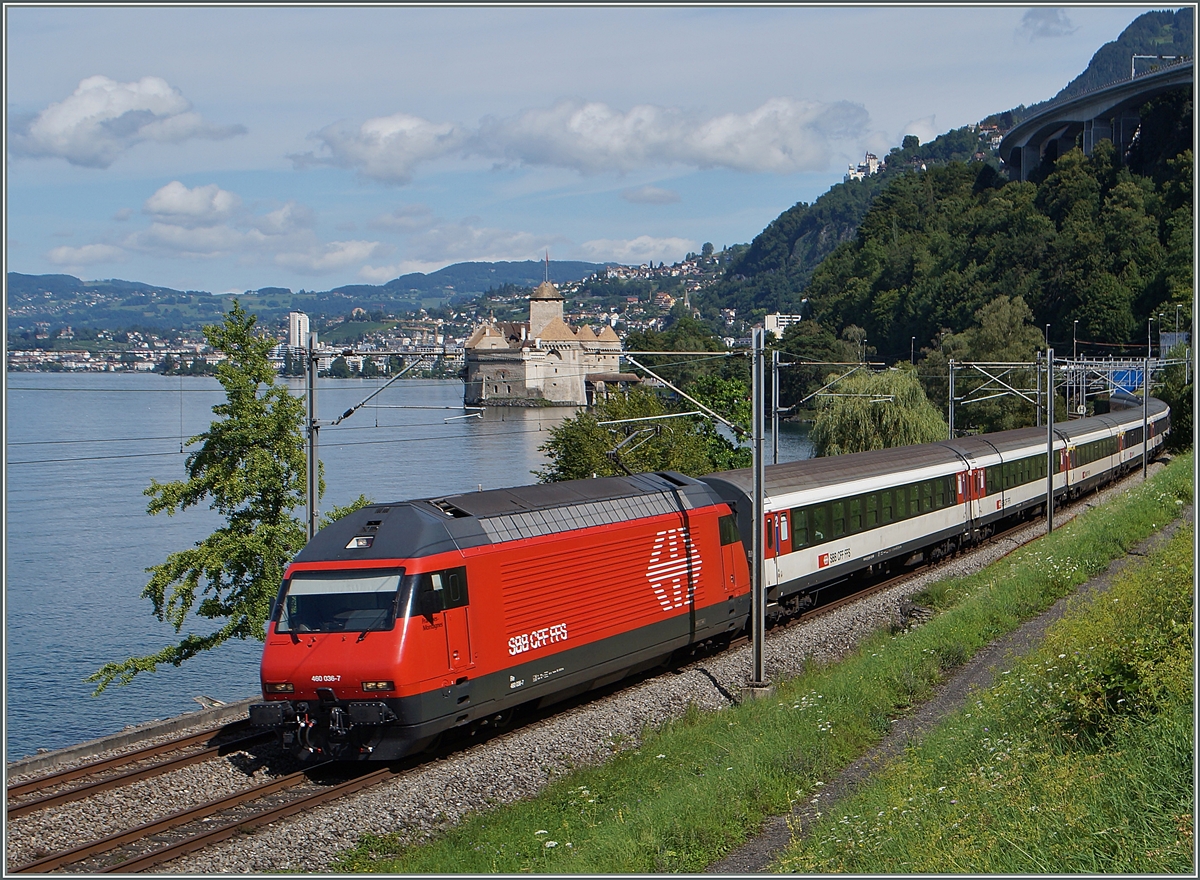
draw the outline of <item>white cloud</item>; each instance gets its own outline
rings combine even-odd
[[[623,190],[619,195],[623,200],[637,204],[668,204],[681,202],[681,198],[678,192],[649,185]]]
[[[186,227],[211,226],[231,218],[241,208],[241,200],[236,194],[223,190],[215,183],[189,189],[179,181],[172,181],[162,187],[146,200],[142,211],[153,216],[156,221]]]
[[[366,260],[385,255],[386,247],[379,243],[368,241],[337,241],[324,244],[317,249],[308,249],[276,254],[273,261],[278,265],[295,270],[315,274],[344,269]]]
[[[256,219],[254,223],[256,229],[267,235],[283,235],[315,227],[316,217],[312,209],[293,201],[288,201],[285,205]]]
[[[688,252],[699,251],[699,245],[693,241],[681,238],[659,238],[643,235],[631,240],[607,239],[596,239],[582,243],[582,248],[591,260],[599,262],[613,261],[626,264],[641,264],[649,261],[674,262],[681,260]]]
[[[482,122],[475,149],[485,155],[499,154],[509,160],[526,164],[569,167],[584,173],[623,172],[654,165],[681,164],[704,168],[721,167],[751,172],[791,173],[826,169],[831,153],[831,142],[861,135],[869,118],[865,108],[845,102],[826,103],[776,98],[745,114],[727,114],[706,120],[692,117],[675,108],[639,105],[625,114],[599,102],[560,101],[551,108],[528,110],[504,120],[489,118]]]
[[[481,157],[517,164],[568,168],[582,173],[625,172],[653,166],[676,165],[786,174],[827,169],[835,142],[862,137],[869,116],[862,106],[843,101],[828,103],[775,97],[748,113],[702,118],[674,108],[641,104],[624,113],[603,103],[563,100],[546,109],[528,109],[508,118],[485,117],[474,132],[451,123],[438,123],[401,113],[367,120],[356,130],[330,125],[317,133],[321,151],[291,156],[297,168],[323,164],[355,169],[364,177],[387,183],[404,184],[410,182],[419,164],[437,159]]]
[[[112,245],[95,243],[78,247],[62,246],[54,248],[46,254],[47,259],[54,264],[62,266],[81,266],[94,264],[120,261],[124,259],[126,253],[122,248]]]
[[[411,180],[414,168],[417,164],[457,153],[467,137],[463,131],[451,123],[436,123],[402,113],[369,119],[356,130],[339,127],[335,124],[322,129],[314,135],[321,143],[324,154],[305,153],[291,156],[295,165],[300,168],[316,164],[355,169],[366,177],[388,183],[405,184]]]
[[[374,218],[369,224],[373,227],[404,232],[413,232],[430,228],[436,221],[430,206],[423,204],[411,204],[397,208],[391,212]]]
[[[60,157],[75,165],[106,169],[123,153],[141,142],[177,143],[194,138],[221,139],[246,132],[242,125],[218,126],[204,120],[181,93],[159,77],[148,76],[132,83],[119,83],[103,75],[85,78],[69,97],[46,108],[30,120],[20,120],[9,133],[9,148],[13,155],[33,158]]]
[[[539,258],[544,249],[566,242],[561,235],[540,235],[526,232],[484,227],[472,225],[473,217],[460,222],[440,224],[415,237],[412,243],[412,258],[421,262],[437,262],[441,265],[463,261],[517,261]]]
[[[1063,37],[1074,33],[1079,28],[1073,25],[1064,9],[1040,7],[1027,10],[1022,18],[1021,24],[1016,32],[1017,36],[1031,42],[1039,39]]]
[[[936,128],[935,115],[930,115],[910,122],[905,125],[896,143],[902,143],[903,137],[907,135],[916,135],[922,144],[927,143],[942,133]]]

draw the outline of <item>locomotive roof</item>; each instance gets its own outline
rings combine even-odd
[[[619,522],[634,518],[665,514],[715,503],[720,500],[703,482],[675,473],[664,472],[629,476],[533,485],[374,505],[352,513],[321,530],[295,558],[296,562],[415,558],[458,549]],[[370,547],[347,547],[356,537],[374,536]]]

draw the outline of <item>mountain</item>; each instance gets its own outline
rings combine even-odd
[[[8,272],[6,306],[11,330],[29,330],[37,323],[84,326],[96,329],[195,329],[219,317],[235,294],[214,295],[204,291],[184,291],[119,279],[84,281],[70,275],[30,275]],[[372,311],[413,310],[444,305],[456,296],[472,297],[507,284],[532,288],[544,280],[548,265],[539,261],[515,262],[472,262],[455,264],[432,273],[411,273],[381,285],[345,285],[322,292],[270,287],[235,295],[248,310],[255,312],[263,323],[278,323],[291,310],[303,310],[314,317],[346,315],[356,307]],[[572,261],[550,261],[548,271],[551,280],[560,283],[579,280],[605,268],[607,264]]]

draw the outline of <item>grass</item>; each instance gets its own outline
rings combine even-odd
[[[739,846],[770,816],[783,814],[884,737],[894,718],[927,698],[946,673],[994,638],[1036,614],[1175,517],[1192,494],[1190,457],[1180,458],[1149,481],[1105,507],[1095,509],[974,576],[938,584],[924,599],[942,611],[931,622],[909,633],[879,633],[867,639],[851,657],[833,666],[814,668],[780,685],[773,699],[752,701],[713,714],[694,710],[658,731],[647,731],[639,748],[619,753],[605,766],[580,769],[548,785],[538,797],[474,814],[425,844],[406,844],[401,834],[367,837],[340,858],[339,870],[407,873],[553,872],[557,873],[698,872]],[[964,788],[994,783],[982,764],[974,777],[952,776]],[[949,844],[968,839],[948,823],[917,827],[939,831]],[[924,789],[940,793],[932,772]],[[788,856],[796,861],[818,856],[798,852]],[[1104,797],[1107,786],[1099,776],[1097,797]],[[1176,745],[1190,755],[1190,737]],[[833,843],[819,857],[833,859]],[[948,859],[937,870],[955,869]],[[882,870],[856,864],[851,870]]]
[[[1191,873],[1194,867],[1193,812],[1193,530],[1187,527],[1144,564],[1130,570],[1091,605],[1080,602],[1048,632],[1044,645],[893,765],[877,775],[866,789],[838,806],[789,849],[776,868],[798,872],[927,873]]]

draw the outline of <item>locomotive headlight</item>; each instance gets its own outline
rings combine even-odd
[[[362,682],[362,689],[367,692],[376,691],[391,691],[395,690],[394,682],[389,680],[382,680],[378,681],[366,681]]]
[[[264,689],[265,693],[294,693],[294,685],[289,682],[269,682],[264,684]]]

